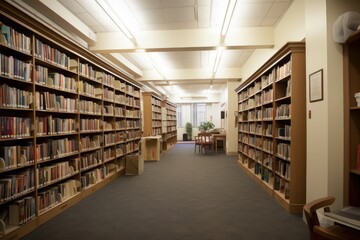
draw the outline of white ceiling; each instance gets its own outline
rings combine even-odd
[[[224,41],[220,40],[220,31],[223,23],[228,2],[227,0],[105,0],[106,4],[123,24],[130,30],[136,39],[136,44],[127,39],[116,24],[110,19],[111,13],[106,14],[96,0],[6,0],[32,12],[36,15],[42,15],[54,24],[58,24],[62,28],[81,39],[91,50],[109,59],[145,85],[156,88],[164,94],[168,95],[180,93],[191,96],[203,95],[204,90],[209,89],[213,92],[223,91],[227,81],[241,78],[241,68],[256,48],[272,47],[273,41],[271,34],[273,28],[289,7],[293,0],[238,0],[232,17],[228,33]],[[217,52],[216,46],[225,46],[219,65],[219,69],[214,77],[212,73]],[[139,48],[146,52],[136,52]]]

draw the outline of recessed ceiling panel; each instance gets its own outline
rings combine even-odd
[[[195,4],[195,0],[180,0],[182,1],[174,0],[161,0],[162,6],[165,8],[174,8],[179,7],[194,6]]]
[[[171,22],[188,22],[195,21],[195,14],[194,7],[180,7],[176,8],[166,8],[165,11],[167,18],[168,21]]]
[[[160,0],[125,0],[128,5],[134,10],[144,10],[153,9],[162,8],[162,5]],[[111,0],[114,1],[119,1],[117,0]]]

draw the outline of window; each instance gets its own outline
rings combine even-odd
[[[198,127],[199,126],[201,122],[205,122],[206,120],[206,104],[204,103],[194,103],[192,106],[193,125],[196,127]]]
[[[176,110],[177,126],[178,128],[182,127],[182,108],[181,104],[178,104]]]

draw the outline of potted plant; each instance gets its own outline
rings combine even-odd
[[[209,131],[209,130],[214,128],[215,126],[212,122],[208,121],[204,122],[201,122],[198,128],[200,132],[204,132]]]
[[[185,128],[187,135],[187,140],[192,140],[192,124],[189,122],[187,122]]]

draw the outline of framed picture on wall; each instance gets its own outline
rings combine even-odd
[[[323,100],[323,69],[321,69],[309,75],[309,100],[310,102],[314,102]]]

